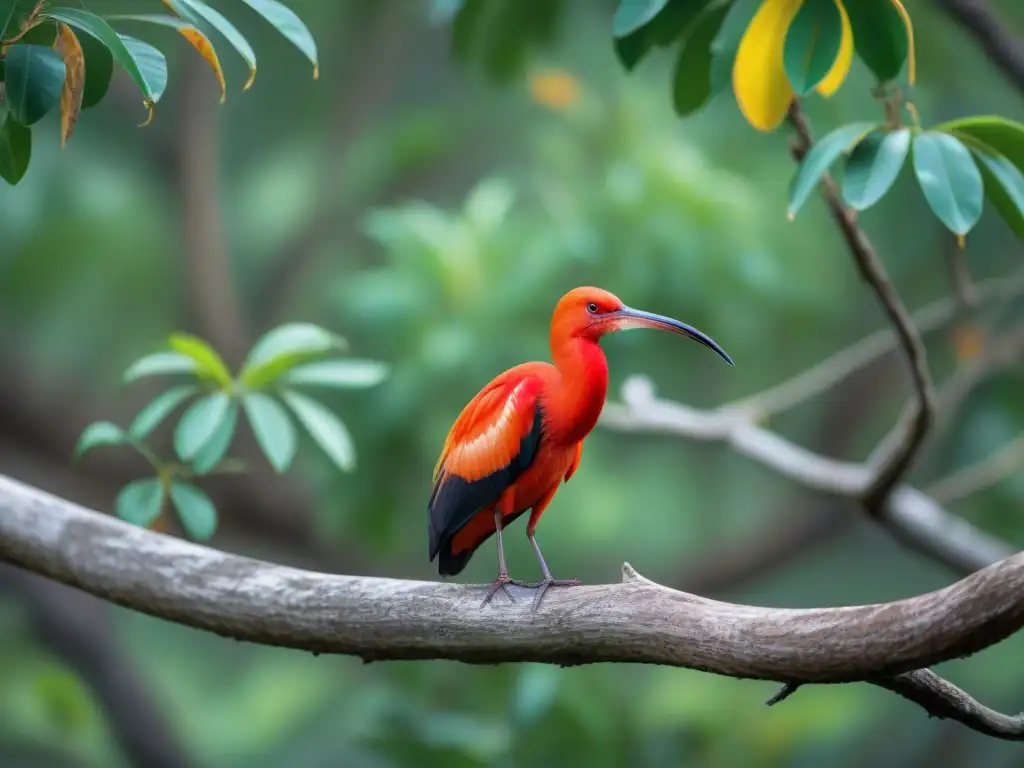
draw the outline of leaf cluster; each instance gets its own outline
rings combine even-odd
[[[292,415],[337,467],[350,473],[356,466],[356,448],[346,424],[324,405],[299,390],[308,387],[335,389],[367,388],[381,383],[388,374],[388,366],[378,361],[336,357],[348,348],[344,338],[311,323],[289,323],[270,330],[252,347],[239,373],[233,376],[217,351],[201,338],[180,332],[169,336],[168,348],[135,360],[122,375],[125,384],[156,374],[192,379],[174,385],[159,394],[140,410],[126,430],[108,421],[94,422],[83,431],[75,450],[77,456],[100,446],[124,446],[134,448],[150,463],[156,475],[126,484],[117,497],[117,515],[143,527],[155,523],[168,501],[176,509],[183,528],[195,539],[206,539],[216,531],[216,510],[208,495],[190,481],[199,476],[245,470],[241,462],[227,457],[243,412],[264,455],[276,472],[287,472],[297,452],[298,434]],[[173,446],[179,462],[164,462],[145,444],[156,428],[178,409],[187,404],[174,428]]]
[[[789,213],[791,217],[801,208],[826,172],[842,158],[842,197],[855,210],[865,210],[876,203],[890,190],[910,155],[915,177],[929,206],[945,227],[958,236],[965,236],[979,221],[986,196],[1011,230],[1024,237],[1024,125],[999,116],[972,116],[951,121],[926,129],[857,122],[836,128],[817,142],[801,163],[790,186]]]
[[[226,97],[227,86],[213,39],[219,36],[229,44],[246,63],[250,73],[242,90],[250,88],[256,75],[256,54],[247,40],[230,20],[204,0],[162,0],[167,14],[97,15],[75,3],[64,3],[57,0],[0,0],[0,87],[4,96],[0,103],[0,178],[15,186],[28,170],[32,149],[32,127],[57,107],[61,118],[61,147],[71,138],[81,111],[97,106],[106,96],[115,65],[123,69],[141,92],[148,116],[143,126],[152,119],[154,106],[162,97],[169,81],[165,55],[152,44],[114,28],[123,25],[161,26],[175,30],[208,62],[220,85],[222,102]],[[315,77],[318,72],[317,46],[309,30],[292,10],[277,0],[234,0],[233,4],[244,3],[275,28],[312,62]]]

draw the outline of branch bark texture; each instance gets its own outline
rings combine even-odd
[[[895,689],[892,676],[909,675],[899,691],[938,716],[953,717],[976,728],[983,706],[922,667],[971,654],[999,641],[1024,626],[1024,553],[1012,556],[941,590],[892,603],[824,609],[779,609],[730,604],[672,590],[645,579],[626,563],[623,583],[580,587],[552,592],[539,614],[532,617],[529,598],[481,608],[481,588],[462,585],[320,574],[235,556],[135,527],[0,476],[0,559],[137,611],[240,640],[312,651],[356,655],[367,661],[398,659],[449,659],[472,663],[532,661],[568,665],[604,662],[639,662],[690,668],[733,677],[783,681],[789,685],[865,681]],[[994,713],[982,715],[990,732],[1005,738],[1024,738],[1016,719]],[[528,598],[530,592],[517,587],[515,594]]]

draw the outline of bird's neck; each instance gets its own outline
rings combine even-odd
[[[549,422],[556,438],[568,444],[576,443],[586,437],[596,424],[605,402],[608,384],[608,370],[605,356],[597,341],[576,337],[552,344],[553,361],[560,374],[551,396],[554,402],[549,414]]]

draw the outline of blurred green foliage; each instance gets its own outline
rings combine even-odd
[[[291,471],[273,482],[301,482],[312,498],[318,537],[339,554],[331,565],[344,572],[351,553],[381,574],[432,579],[423,526],[431,471],[450,422],[478,388],[506,366],[547,356],[548,319],[557,297],[576,284],[600,284],[634,305],[677,316],[714,335],[737,360],[736,369],[708,364],[700,349],[661,334],[623,334],[606,342],[614,398],[627,375],[648,374],[665,397],[710,407],[782,380],[883,323],[822,203],[812,195],[795,223],[786,218],[787,189],[794,170],[785,135],[755,133],[727,98],[680,122],[670,101],[674,56],[656,49],[627,77],[609,40],[610,8],[568,1],[551,43],[531,47],[522,74],[488,84],[448,59],[448,28],[431,19],[425,3],[383,21],[357,2],[293,4],[321,42],[319,81],[285,41],[239,18],[239,27],[270,66],[247,92],[219,107],[218,188],[234,280],[254,339],[283,323],[311,323],[344,336],[354,358],[386,362],[389,377],[366,390],[324,390],[319,399],[343,419],[359,451],[357,471],[342,474],[323,452],[297,449]],[[199,766],[296,766],[533,765],[740,766],[1014,764],[1018,749],[927,718],[915,706],[869,686],[810,687],[770,710],[762,705],[775,686],[678,670],[612,665],[565,669],[540,665],[470,666],[439,662],[373,664],[245,645],[116,610],[118,637]],[[182,79],[170,78],[160,119],[140,132],[112,96],[77,128],[75,143],[46,142],[17,188],[0,190],[0,328],[10,375],[30,377],[37,401],[61,415],[68,398],[78,404],[74,435],[99,418],[125,425],[159,392],[143,380],[120,391],[119,374],[181,327],[203,335],[187,312],[194,262],[186,259],[178,148],[193,116],[181,110]],[[624,559],[655,580],[685,588],[691,567],[723,561],[808,509],[806,495],[723,448],[599,430],[588,441],[582,464],[537,528],[545,554],[558,576],[610,582]],[[15,598],[0,604],[0,763],[116,766],[122,760],[99,701],[35,638]],[[813,606],[892,600],[944,585],[952,578],[859,519],[848,531],[749,581],[722,585],[714,596],[758,605]],[[928,123],[966,114],[998,113],[1019,121],[1024,109],[971,43],[928,3],[912,2],[921,74],[914,101]],[[917,306],[950,291],[944,256],[951,240],[905,172],[880,203],[860,216],[909,305]],[[983,457],[1020,433],[1024,418],[1018,380],[1012,376],[977,391],[917,471],[921,482]],[[938,669],[991,706],[1019,710],[1021,640],[1014,637],[976,657]],[[1024,541],[1019,510],[1024,490],[1015,476],[954,509],[1013,542]],[[1005,274],[1019,262],[1019,240],[993,215],[972,230],[966,253],[975,276]],[[838,96],[807,105],[818,130],[858,119],[871,106],[872,73],[858,64]],[[884,381],[870,407],[854,415],[847,456],[861,459],[898,414],[906,392]],[[344,143],[338,137],[363,82],[389,66],[398,74],[385,107],[363,117]],[[824,397],[771,425],[795,440],[810,444],[825,413],[846,407],[845,399]],[[512,576],[535,579],[535,561],[519,525],[505,539]],[[0,423],[0,456],[37,457],[40,449],[9,419]],[[493,552],[483,548],[460,581],[484,582],[494,578]],[[957,363],[948,334],[929,345],[935,368],[945,376]],[[174,420],[166,420],[152,435],[173,456]],[[74,499],[78,489],[43,471],[38,481]],[[322,210],[332,225],[324,239],[305,239]],[[286,561],[295,554],[263,540],[258,555]],[[212,545],[241,551],[248,545],[219,530]],[[117,450],[83,457],[79,478]],[[1021,30],[1024,11],[1004,2],[1000,10]],[[280,281],[284,255],[307,265]],[[59,134],[59,120],[51,114],[35,130]],[[387,29],[407,35],[386,54]],[[170,69],[187,53],[168,50]],[[121,486],[105,489],[108,510]]]

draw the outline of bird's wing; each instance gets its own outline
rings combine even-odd
[[[583,443],[581,439],[576,445],[576,453],[572,463],[564,476],[564,482],[568,482],[570,478],[574,475],[580,463],[583,447]]]
[[[527,366],[518,366],[495,378],[466,406],[451,428],[434,472],[434,486],[429,503],[430,560],[434,559],[445,540],[450,539],[480,511],[492,505],[532,462],[541,440],[543,413],[538,400],[543,381]]]

